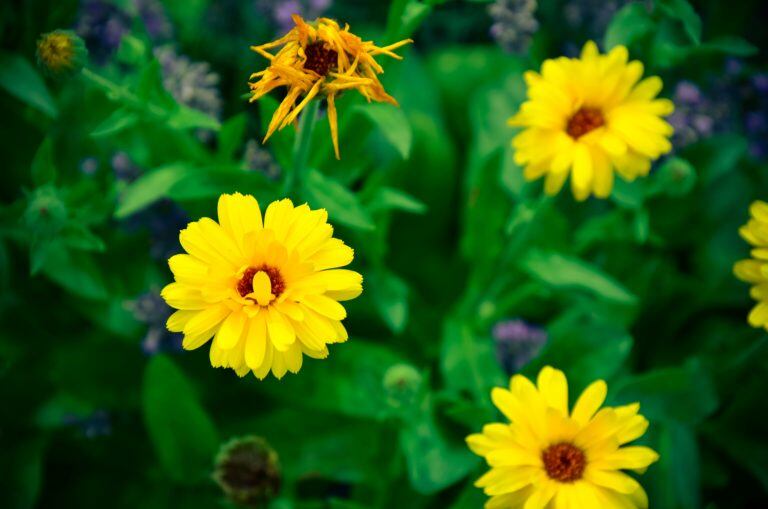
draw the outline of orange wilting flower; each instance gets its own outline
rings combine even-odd
[[[336,157],[339,158],[337,115],[335,99],[344,90],[355,89],[369,101],[385,102],[398,106],[397,101],[385,91],[377,75],[384,72],[374,57],[382,54],[397,59],[403,58],[392,51],[413,41],[408,39],[380,48],[370,41],[365,41],[349,31],[348,24],[342,29],[336,21],[326,18],[319,18],[314,22],[308,23],[295,13],[292,18],[296,26],[284,36],[272,42],[250,48],[271,61],[265,70],[251,74],[249,86],[251,90],[250,102],[254,102],[276,88],[286,86],[287,94],[272,117],[264,142],[276,131],[294,122],[310,101],[319,95],[327,100],[330,129]],[[267,51],[279,47],[276,55]]]

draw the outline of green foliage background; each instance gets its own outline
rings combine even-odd
[[[271,97],[249,106],[244,97],[248,75],[265,65],[247,46],[272,39],[275,30],[245,2],[165,1],[182,52],[209,63],[222,77],[223,119],[179,104],[163,87],[160,67],[138,17],[112,60],[68,80],[48,80],[33,66],[35,41],[40,33],[74,25],[77,3],[34,0],[0,5],[0,149],[3,155],[0,196],[0,508],[73,507],[211,508],[228,504],[210,477],[217,448],[232,436],[263,435],[279,453],[285,483],[274,509],[391,507],[460,509],[481,507],[485,498],[471,483],[486,468],[464,446],[463,437],[498,418],[488,392],[507,379],[493,354],[492,325],[514,316],[545,325],[551,338],[542,353],[523,369],[530,376],[547,363],[566,371],[574,395],[597,377],[608,380],[610,404],[639,401],[652,426],[644,440],[662,455],[642,480],[656,509],[760,508],[768,499],[765,386],[768,365],[766,332],[748,327],[749,291],[731,275],[732,264],[749,252],[737,232],[753,199],[768,199],[768,165],[748,153],[745,135],[737,129],[700,140],[659,161],[649,178],[630,184],[618,182],[611,200],[576,203],[566,191],[556,198],[543,197],[539,183],[525,183],[513,159],[507,120],[525,96],[522,72],[562,53],[565,42],[581,46],[585,35],[561,30],[563,2],[541,1],[537,15],[541,25],[526,56],[507,55],[488,40],[486,3],[466,1],[335,2],[329,14],[382,43],[413,35],[416,42],[402,62],[385,62],[384,84],[403,106],[367,105],[352,93],[339,99],[342,161],[334,160],[325,122],[315,128],[296,200],[327,208],[338,235],[357,250],[354,267],[365,275],[365,293],[349,306],[350,342],[334,346],[327,361],[307,361],[300,374],[262,381],[211,368],[205,351],[145,355],[140,346],[147,329],[132,314],[129,302],[172,279],[164,263],[152,257],[147,230],[125,224],[160,200],[173,200],[193,219],[213,215],[221,192],[253,193],[263,203],[282,197],[282,182],[245,168],[243,149],[247,139],[258,138],[277,102]],[[601,42],[604,48],[625,43],[650,74],[663,76],[667,96],[678,79],[705,81],[720,72],[725,58],[740,57],[750,69],[765,71],[765,32],[760,24],[761,2],[663,0],[628,4],[615,13]],[[104,169],[115,151],[125,151],[144,171],[129,184],[103,169],[90,176],[80,170],[83,159],[92,156]],[[385,372],[400,363],[419,370],[422,380],[405,400],[384,387]],[[277,134],[266,147],[283,170],[297,164],[292,129]],[[106,413],[110,433],[88,436],[88,418]],[[214,132],[212,140],[200,141],[200,129]]]

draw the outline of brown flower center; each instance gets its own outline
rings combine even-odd
[[[604,125],[605,121],[603,114],[599,109],[581,107],[568,121],[566,131],[573,139],[577,139],[586,134]]]
[[[564,483],[572,483],[582,478],[586,465],[586,457],[583,451],[579,448],[569,443],[559,443],[548,447],[542,454],[542,458],[547,475],[552,479]]]
[[[315,72],[321,76],[326,76],[332,68],[336,67],[337,63],[338,54],[335,50],[327,48],[324,42],[320,41],[316,41],[308,45],[305,49],[306,59],[304,63],[304,68]]]
[[[277,268],[264,265],[257,267],[250,267],[246,269],[237,284],[237,290],[241,297],[245,297],[253,291],[253,277],[259,272],[265,272],[270,279],[271,287],[271,293],[277,298],[285,291],[285,282],[280,272]]]

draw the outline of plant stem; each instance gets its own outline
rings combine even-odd
[[[302,187],[306,177],[307,167],[312,137],[316,121],[317,113],[319,106],[319,100],[313,100],[306,107],[301,115],[299,122],[298,130],[293,149],[293,165],[287,173],[284,185],[284,195],[291,196]]]

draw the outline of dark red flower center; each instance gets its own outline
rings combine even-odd
[[[605,121],[603,114],[599,109],[582,107],[568,120],[566,132],[575,140],[586,134],[604,125]]]
[[[324,42],[320,41],[316,41],[308,45],[305,49],[306,59],[304,63],[304,68],[315,72],[321,76],[326,76],[332,68],[335,68],[337,64],[338,53],[334,50],[326,47]]]
[[[564,483],[572,483],[582,478],[586,465],[586,457],[583,451],[579,448],[569,443],[560,443],[548,447],[542,454],[542,458],[547,475],[552,479]]]
[[[277,268],[264,265],[258,267],[250,267],[246,269],[237,284],[237,290],[241,297],[245,297],[253,291],[253,277],[259,272],[265,272],[270,279],[271,287],[271,293],[277,298],[285,291],[285,282],[280,272]]]

